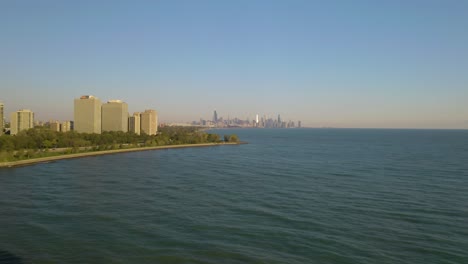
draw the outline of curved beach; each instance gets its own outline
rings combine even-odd
[[[208,147],[228,145],[234,145],[247,144],[244,142],[225,142],[221,143],[212,143],[190,144],[173,145],[150,147],[142,147],[123,149],[110,150],[98,151],[94,151],[81,153],[69,154],[47,157],[36,158],[9,162],[4,162],[0,163],[0,168],[24,166],[53,161],[67,159],[79,158],[93,156],[105,155],[121,153],[130,152],[142,151],[159,150],[166,149],[185,148],[204,147]]]

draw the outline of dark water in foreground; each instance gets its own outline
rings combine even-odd
[[[0,169],[0,263],[36,263],[468,263],[468,131],[406,130],[349,130],[297,129],[293,130],[219,130],[220,134],[236,132],[248,145],[154,151],[92,157],[10,169]]]

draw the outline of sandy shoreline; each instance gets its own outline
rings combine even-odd
[[[42,163],[59,160],[68,159],[96,156],[113,154],[130,152],[145,151],[167,149],[184,148],[203,147],[207,147],[229,145],[236,145],[245,144],[245,142],[232,143],[229,142],[225,143],[212,143],[192,144],[170,145],[165,146],[147,147],[134,148],[99,151],[94,151],[82,153],[68,154],[61,155],[48,157],[37,158],[17,161],[7,162],[0,162],[0,168],[16,167],[21,166],[34,165],[32,164]]]

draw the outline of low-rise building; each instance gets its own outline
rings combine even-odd
[[[53,131],[60,132],[61,130],[61,125],[59,121],[51,121],[50,123],[49,121],[50,129]]]
[[[66,132],[71,131],[71,122],[69,121],[65,121],[61,123],[61,132]]]

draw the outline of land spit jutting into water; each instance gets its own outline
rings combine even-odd
[[[210,143],[190,144],[168,145],[163,146],[147,147],[140,147],[124,149],[107,150],[99,151],[94,151],[79,153],[70,154],[66,154],[55,156],[36,158],[7,162],[0,162],[0,168],[11,167],[25,166],[40,163],[44,163],[58,160],[78,158],[103,155],[122,153],[129,152],[144,151],[157,150],[170,149],[183,148],[204,147],[208,147],[228,145],[235,145],[246,144],[246,142],[222,142],[218,143]]]

